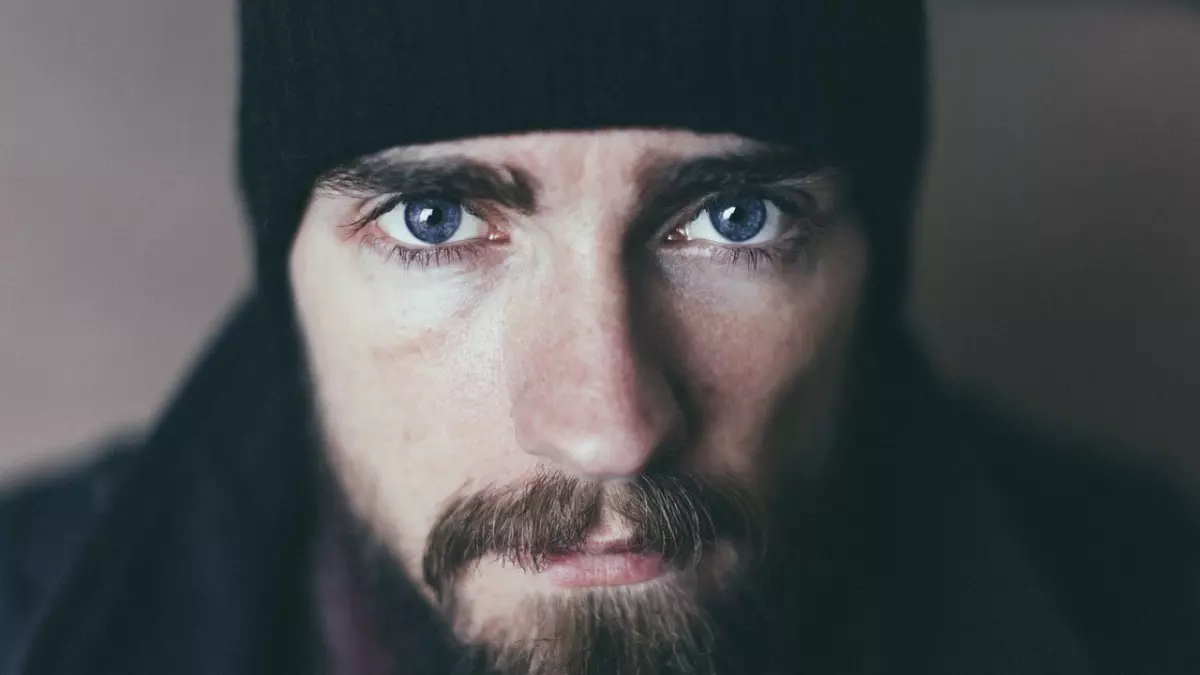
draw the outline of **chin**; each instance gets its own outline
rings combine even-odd
[[[634,583],[568,587],[554,586],[527,590],[504,605],[482,606],[483,598],[464,603],[455,623],[459,637],[467,647],[464,672],[533,675],[619,675],[624,673],[648,675],[674,673],[693,675],[714,672],[709,661],[714,650],[714,622],[684,572],[670,571],[651,579]]]

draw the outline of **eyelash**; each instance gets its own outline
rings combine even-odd
[[[709,195],[697,206],[683,212],[687,217],[659,234],[659,239],[681,228],[709,209],[717,200],[732,197],[755,197],[769,200],[775,203],[785,215],[802,221],[796,228],[800,231],[795,236],[789,235],[781,241],[761,246],[715,245],[710,258],[714,263],[731,267],[742,264],[752,271],[764,264],[775,264],[779,258],[800,249],[821,227],[812,204],[812,197],[792,190],[778,189],[760,189]],[[360,245],[376,251],[387,262],[396,261],[407,270],[415,264],[420,268],[439,267],[444,264],[464,262],[467,258],[475,258],[485,253],[486,241],[475,240],[449,245],[414,248],[390,241],[383,235],[362,232],[404,201],[435,197],[456,201],[469,213],[486,220],[482,209],[468,200],[450,194],[407,194],[389,196],[362,216],[342,226],[349,232],[347,240],[361,234]]]
[[[484,253],[484,245],[477,241],[466,242],[444,246],[437,246],[425,248],[411,248],[398,244],[389,242],[377,235],[366,235],[363,239],[362,245],[379,251],[385,262],[395,261],[407,269],[414,265],[421,268],[436,267],[449,263],[462,262],[469,258],[476,258]]]
[[[485,252],[485,245],[477,240],[448,245],[414,248],[390,241],[384,235],[362,232],[404,201],[436,197],[455,201],[463,205],[463,209],[475,216],[486,219],[482,211],[467,199],[447,193],[423,193],[418,194],[391,195],[369,210],[366,214],[343,226],[348,232],[346,238],[350,239],[361,234],[360,245],[376,252],[387,262],[397,262],[407,270],[415,264],[419,268],[438,267],[447,263],[462,262],[469,258],[477,257]]]
[[[775,188],[753,188],[737,191],[713,194],[705,198],[698,207],[687,211],[691,215],[681,224],[670,231],[682,227],[710,209],[720,199],[752,197],[768,200],[776,204],[784,216],[801,221],[794,226],[795,233],[790,232],[778,241],[763,245],[715,245],[711,253],[711,261],[722,266],[733,267],[741,263],[751,272],[765,264],[773,266],[782,259],[789,259],[791,255],[804,250],[805,246],[822,228],[823,222],[820,218],[812,196],[802,191],[779,187]]]

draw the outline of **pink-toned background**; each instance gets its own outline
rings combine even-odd
[[[1143,0],[1098,7],[1077,3],[933,5],[932,19],[937,132],[921,222],[915,317],[939,361],[956,377],[982,384],[1035,415],[1164,458],[1200,477],[1200,81],[1200,9],[1173,9]],[[231,169],[233,97],[236,59],[233,0],[3,0],[0,4],[0,483],[79,455],[93,438],[148,421],[249,276]]]

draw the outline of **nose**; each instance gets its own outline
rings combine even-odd
[[[616,270],[606,274],[579,266],[557,275],[548,292],[537,295],[519,320],[509,324],[510,383],[517,440],[523,451],[556,464],[560,470],[591,480],[622,480],[640,475],[654,461],[685,443],[684,415],[654,346],[648,338],[656,329],[640,318],[650,313],[630,300],[629,286]]]

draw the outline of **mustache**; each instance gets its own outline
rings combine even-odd
[[[494,556],[532,571],[541,570],[549,557],[582,549],[592,529],[606,512],[624,520],[631,530],[628,553],[652,553],[662,556],[668,564],[693,569],[720,540],[732,543],[752,558],[761,557],[765,540],[764,509],[747,490],[730,482],[687,474],[646,474],[624,484],[603,484],[579,479],[559,472],[544,471],[522,485],[495,487],[454,499],[445,508],[427,538],[422,572],[425,580],[441,602],[460,574],[472,563],[486,556]]]

